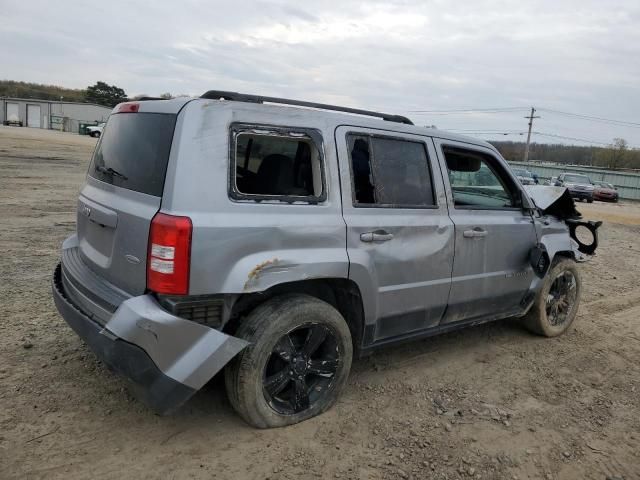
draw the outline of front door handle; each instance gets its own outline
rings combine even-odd
[[[476,238],[483,237],[487,236],[488,232],[480,227],[476,227],[470,230],[465,230],[463,233],[463,237],[468,238]]]
[[[369,243],[372,242],[384,242],[393,239],[393,234],[387,232],[383,230],[376,230],[378,231],[362,233],[360,236],[361,241]]]

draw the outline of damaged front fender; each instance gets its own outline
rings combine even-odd
[[[528,185],[523,188],[539,210],[542,219],[538,234],[541,243],[533,249],[531,255],[531,263],[538,262],[544,263],[543,259],[545,251],[549,259],[553,259],[557,252],[572,252],[576,261],[586,261],[594,254],[598,246],[598,228],[602,225],[602,221],[583,221],[569,192],[565,187],[558,187],[535,185]],[[587,231],[591,236],[591,242],[586,242],[585,234],[577,234],[581,231]],[[558,228],[561,221],[564,228]],[[566,234],[568,229],[568,239]]]

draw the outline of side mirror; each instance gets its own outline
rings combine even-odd
[[[519,190],[520,194],[520,203],[523,210],[536,210],[537,207],[535,205],[525,192],[524,190]]]

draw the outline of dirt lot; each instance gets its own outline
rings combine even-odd
[[[61,241],[74,230],[74,205],[95,140],[53,132],[0,127],[0,282],[3,316],[0,327],[0,478],[152,478],[285,479],[308,478],[378,479],[413,478],[454,479],[640,479],[640,205],[578,204],[585,216],[604,220],[598,257],[583,267],[585,289],[577,326],[565,336],[551,340],[531,336],[514,321],[499,322],[387,350],[355,362],[348,387],[338,406],[323,416],[289,428],[259,432],[246,426],[231,410],[218,377],[172,417],[157,417],[127,394],[125,383],[108,372],[58,316],[50,296],[50,277],[58,258]]]

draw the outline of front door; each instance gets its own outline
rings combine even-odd
[[[431,137],[344,126],[336,129],[336,142],[339,156],[344,220],[347,226],[347,251],[350,263],[350,277],[359,285],[365,304],[365,344],[410,334],[439,324],[446,307],[450,287],[454,242],[454,229],[448,213],[442,177]]]
[[[515,179],[507,170],[506,163],[488,148],[444,140],[434,140],[442,169],[447,172],[445,181],[449,184],[450,217],[455,225],[455,255],[449,304],[443,323],[482,318],[496,318],[516,313],[522,309],[521,303],[528,290],[533,278],[533,272],[528,260],[530,250],[537,242],[532,216],[522,208],[520,187]]]

